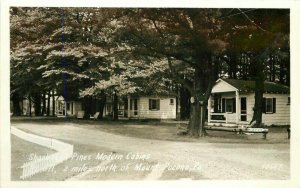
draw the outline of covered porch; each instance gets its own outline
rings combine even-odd
[[[81,102],[77,101],[65,101],[63,97],[61,96],[57,98],[55,102],[55,113],[57,117],[76,116],[78,112],[82,110],[82,106]]]
[[[241,95],[238,89],[227,83],[222,81],[222,80],[216,84],[212,89],[211,95],[208,101],[208,125],[225,126],[232,126],[245,125],[250,123],[252,115],[248,113],[247,106],[247,95],[243,94]]]

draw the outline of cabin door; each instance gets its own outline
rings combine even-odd
[[[58,116],[62,116],[67,115],[65,113],[66,111],[65,106],[65,102],[60,100],[58,100],[56,106],[56,112]]]
[[[138,99],[136,98],[134,99],[130,99],[130,112],[132,113],[129,115],[133,117],[138,116]]]
[[[241,99],[241,103],[240,107],[242,108],[240,110],[241,114],[240,113],[241,118],[240,116],[241,121],[247,121],[247,102],[246,98],[247,99],[246,97],[242,97]]]

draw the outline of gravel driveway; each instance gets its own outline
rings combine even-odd
[[[133,168],[137,168],[136,164],[145,170],[139,171],[144,175],[137,179],[178,179],[182,178],[199,179],[290,179],[290,149],[288,143],[265,144],[261,143],[257,144],[245,143],[206,143],[184,142],[144,139],[112,134],[98,130],[89,129],[71,124],[59,125],[41,125],[29,123],[18,123],[12,125],[23,130],[43,136],[50,137],[74,144],[75,152],[79,155],[86,156],[88,153],[79,153],[80,151],[76,151],[76,145],[83,145],[86,147],[109,148],[105,151],[107,155],[111,152],[122,155],[124,160],[110,160],[100,165],[110,165],[114,163],[125,166],[129,161]],[[105,175],[94,170],[99,168],[99,165],[94,165],[94,167],[77,174],[70,178],[73,180],[84,180],[117,179],[118,175],[123,174],[123,179],[135,179],[137,173],[133,173],[132,168],[126,171],[127,175],[124,177],[125,171],[117,173],[113,171],[106,171]],[[158,167],[147,171],[147,167]],[[95,155],[104,151],[92,152]],[[146,159],[134,159],[142,156]],[[127,156],[130,160],[125,160]]]

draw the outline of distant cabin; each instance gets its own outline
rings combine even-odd
[[[218,79],[212,89],[211,95],[208,102],[208,125],[219,125],[230,126],[242,124],[249,124],[252,119],[254,111],[253,110],[255,99],[255,81],[251,81],[230,79]],[[264,82],[264,87],[265,91],[263,95],[263,108],[262,123],[267,126],[274,125],[290,125],[290,91],[289,87],[284,85],[272,82]]]
[[[71,116],[77,117],[78,116],[78,112],[82,111],[82,102],[78,100],[74,99],[67,101],[66,102],[62,96],[58,96],[55,102],[55,112],[56,116],[60,117]]]
[[[127,113],[127,117],[133,119],[131,118],[144,119],[176,119],[176,97],[168,96],[139,96],[137,97],[129,96],[128,99],[125,109],[125,116]]]
[[[140,119],[176,119],[176,97],[170,96],[129,96],[119,100],[118,105],[118,114],[119,118]],[[78,100],[74,100],[65,102],[63,96],[59,96],[56,101],[56,107],[55,105],[56,115],[59,117],[71,116],[78,117],[79,113],[83,111],[83,104]],[[103,112],[103,117],[112,117],[113,111],[113,102],[111,97],[107,97]],[[97,109],[94,109],[94,113],[96,113]]]

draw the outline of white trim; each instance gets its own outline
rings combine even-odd
[[[265,105],[265,114],[274,114],[274,104],[273,106],[274,102],[274,98],[276,97],[265,97],[266,100]],[[271,100],[271,111],[267,111],[267,101],[270,100]]]
[[[238,89],[224,80],[223,79],[219,79],[224,82],[228,85],[234,88],[238,91],[240,91]]]
[[[238,124],[240,120],[240,101],[241,103],[239,93],[237,90],[235,93],[236,96],[235,97],[236,103],[235,101],[236,108],[235,106],[236,110],[235,109],[236,116],[236,123]]]
[[[231,87],[234,89],[232,91],[228,91],[228,92],[232,92],[239,91],[237,88],[227,82],[220,78],[215,82],[215,84],[212,88],[212,92],[210,93],[224,93],[227,91],[213,92],[214,87],[220,82],[224,82],[227,86]]]

